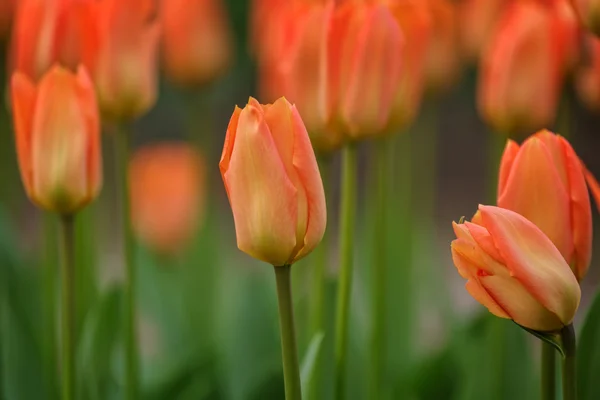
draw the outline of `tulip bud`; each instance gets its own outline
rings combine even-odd
[[[587,35],[585,39],[586,51],[585,63],[581,63],[575,73],[575,87],[578,95],[584,105],[593,111],[600,111],[600,39],[592,35]]]
[[[498,25],[495,33],[481,60],[478,93],[478,103],[479,109],[484,118],[495,130],[505,134],[523,130],[529,131],[539,129],[551,124],[554,119],[560,91],[562,66],[561,61],[561,44],[560,31],[553,29],[553,16],[547,7],[534,2],[513,2]]]
[[[89,203],[97,196],[101,186],[101,155],[99,133],[99,117],[93,85],[84,67],[79,68],[76,75],[60,67],[54,67],[45,74],[36,87],[25,74],[18,72],[14,73],[12,79],[12,107],[16,137],[17,153],[22,180],[26,191],[31,200],[42,208],[64,214],[74,213]]]
[[[600,0],[570,0],[574,8],[580,19],[587,29],[591,31],[595,36],[600,36]]]
[[[195,232],[204,214],[204,165],[203,160],[193,147],[182,143],[164,143],[144,147],[134,153],[129,165],[132,222],[135,233],[146,245],[160,253],[173,254],[183,249]]]
[[[507,4],[507,0],[465,0],[459,3],[459,9],[458,14],[462,16],[459,26],[460,42],[463,54],[471,61],[477,61],[483,52],[493,33],[495,27]]]
[[[512,319],[518,324],[526,328],[543,332],[556,331],[571,323],[579,305],[581,294],[579,285],[564,259],[548,237],[531,222],[522,216],[509,210],[490,206],[479,206],[480,224],[466,222],[462,224],[452,223],[457,238],[451,244],[453,261],[461,276],[467,280],[466,287],[467,291],[493,314],[502,318]]]
[[[93,69],[94,79],[98,93],[99,106],[104,116],[113,121],[120,121],[134,119],[146,112],[154,105],[157,94],[157,68],[156,57],[159,34],[159,25],[156,19],[153,0],[104,0],[98,4],[96,15],[99,43],[99,50],[97,62]]]
[[[566,139],[545,130],[537,133],[528,139],[520,146],[509,140],[504,152],[501,163],[498,191],[498,206],[517,212],[535,224],[549,237],[568,263],[579,281],[585,276],[591,259],[592,235],[591,207],[581,161]]]
[[[326,212],[324,190],[316,160],[308,135],[298,111],[285,98],[281,98],[271,105],[261,105],[255,99],[251,98],[243,110],[236,107],[228,127],[223,152],[219,166],[234,216],[238,248],[256,258],[276,266],[294,263],[311,252],[321,240],[326,227]]]
[[[183,86],[195,86],[205,84],[213,80],[226,69],[232,57],[232,41],[230,29],[222,0],[162,0],[161,4],[162,42],[162,53],[167,76],[176,83]]]

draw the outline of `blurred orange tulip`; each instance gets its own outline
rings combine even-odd
[[[455,83],[459,76],[461,67],[459,43],[459,16],[457,12],[457,7],[453,1],[449,0],[426,0],[432,21],[432,28],[431,39],[429,43],[425,68],[426,82],[428,89],[434,93],[438,93],[447,90]]]
[[[204,212],[205,176],[204,160],[190,145],[179,143],[162,143],[147,146],[135,152],[130,162],[129,172],[131,185],[131,201],[132,223],[136,234],[144,244],[160,253],[175,254],[184,248],[193,236],[202,220]]]
[[[488,124],[498,132],[508,134],[518,131],[529,131],[539,129],[551,124],[555,116],[561,84],[561,75],[563,68],[561,64],[561,45],[560,30],[554,29],[554,21],[552,13],[544,6],[534,1],[513,2],[499,23],[481,61],[478,88],[478,104],[480,112]]]
[[[113,121],[121,121],[134,119],[146,112],[154,105],[157,95],[157,49],[160,27],[156,17],[154,0],[103,0],[97,3],[96,17],[99,40],[99,49],[97,61],[92,69],[97,90],[100,109],[105,117]]]
[[[80,67],[76,75],[61,67],[55,66],[44,75],[37,86],[24,74],[20,72],[14,73],[12,79],[12,106],[18,158],[23,184],[30,199],[40,207],[63,214],[72,214],[90,202],[98,195],[101,185],[101,157],[98,109],[93,85],[85,69]]]
[[[92,66],[98,45],[96,33],[94,29],[94,13],[95,4],[94,0],[18,0],[12,37],[11,67],[26,74],[36,81],[55,63],[59,63],[74,70],[81,64]]]
[[[4,39],[10,31],[11,24],[12,24],[16,0],[0,0],[0,38]]]
[[[458,14],[462,17],[459,25],[460,41],[462,52],[466,58],[470,61],[476,62],[482,54],[494,31],[495,26],[502,14],[508,2],[507,0],[464,0],[459,3]]]
[[[231,61],[233,43],[229,25],[222,0],[162,0],[161,5],[162,41],[162,52],[166,75],[174,82],[183,86],[195,86],[205,84],[213,80],[224,71]]]
[[[467,280],[466,289],[477,300],[496,316],[513,320],[520,325],[533,330],[549,332],[559,330],[572,322],[579,305],[581,294],[579,284],[558,250],[539,228],[522,216],[509,210],[490,206],[479,206],[478,223],[452,224],[457,238],[451,244],[453,261],[461,276]]]
[[[579,15],[580,19],[586,27],[588,29],[596,36],[600,36],[600,0],[570,0],[577,14]]]
[[[594,111],[600,111],[600,39],[590,34],[585,37],[586,52],[585,62],[578,66],[575,72],[575,87],[579,97],[586,107]]]
[[[582,165],[580,160],[570,144],[563,138],[544,129],[527,139],[521,147],[509,139],[503,155],[500,170],[498,193],[498,205],[519,213],[538,226],[553,242],[570,266],[578,280],[583,279],[590,264],[592,245],[592,230],[591,207]]]
[[[281,98],[271,105],[261,105],[255,99],[251,98],[243,110],[236,107],[228,127],[223,152],[219,166],[233,213],[239,249],[256,258],[276,266],[291,264],[309,254],[321,241],[326,225],[326,212],[324,190],[316,160],[306,129],[298,112],[285,98]]]

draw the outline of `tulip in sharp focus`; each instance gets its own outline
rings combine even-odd
[[[230,29],[222,0],[162,0],[161,4],[162,42],[162,52],[166,75],[175,82],[183,86],[192,86],[204,84],[211,81],[224,71],[230,62],[232,55],[232,41]]]
[[[157,48],[160,28],[156,16],[154,0],[103,0],[98,3],[96,15],[99,43],[99,50],[97,62],[93,67],[94,80],[97,88],[100,108],[104,116],[113,121],[121,122],[139,117],[154,105],[157,94]]]
[[[93,85],[85,69],[81,66],[76,75],[60,67],[54,67],[44,75],[37,86],[24,73],[16,72],[12,78],[12,107],[16,138],[17,151],[22,180],[26,191],[31,200],[42,208],[64,214],[71,214],[82,208],[96,197],[101,187],[101,158],[98,109]]]
[[[500,170],[498,193],[498,205],[519,213],[535,224],[549,237],[571,267],[578,280],[583,279],[590,263],[592,246],[592,232],[591,207],[582,164],[572,147],[565,139],[548,131],[544,130],[527,139],[520,147],[514,142],[509,140],[503,155]]]
[[[173,254],[183,249],[193,236],[203,216],[204,184],[204,166],[202,157],[189,145],[181,143],[164,143],[149,145],[137,151],[130,162],[131,202],[132,222],[134,230],[143,243],[161,253]]]
[[[591,32],[597,36],[600,36],[600,0],[570,0],[573,6],[580,18],[583,23]]]
[[[539,228],[522,216],[509,210],[490,206],[480,206],[476,223],[452,224],[457,238],[451,244],[453,261],[461,276],[467,280],[466,289],[477,300],[496,316],[513,320],[520,325],[533,330],[547,332],[559,330],[572,322],[579,304],[581,294],[579,284],[561,254],[551,241]]]
[[[535,2],[513,2],[497,26],[496,31],[481,60],[478,88],[478,103],[479,109],[484,118],[496,131],[505,134],[521,131],[537,130],[551,124],[555,116],[561,84],[561,75],[563,67],[561,57],[564,50],[561,46],[560,30],[554,29],[554,17],[548,8]]]
[[[276,266],[291,264],[310,253],[321,240],[326,226],[326,210],[323,186],[313,150],[306,129],[298,112],[285,98],[281,98],[271,105],[261,105],[252,97],[244,109],[236,108],[230,121],[219,166],[233,213],[239,249],[256,258]]]

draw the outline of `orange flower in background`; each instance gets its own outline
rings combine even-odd
[[[560,32],[558,36],[560,40],[562,65],[563,65],[563,72],[571,73],[579,61],[581,54],[581,46],[584,31],[582,31],[578,18],[573,8],[568,0],[555,0],[551,3],[553,12],[555,19],[555,29]]]
[[[432,30],[430,43],[428,47],[425,70],[427,87],[435,93],[442,92],[448,89],[457,79],[460,73],[459,42],[459,16],[457,12],[457,7],[453,1],[449,0],[426,0],[432,21]]]
[[[425,77],[424,68],[431,35],[431,19],[426,6],[419,0],[407,0],[396,4],[392,4],[390,8],[404,35],[405,40],[400,49],[402,64],[400,68],[400,82],[395,95],[386,131],[393,132],[404,129],[412,123],[419,110],[423,93],[425,88]]]
[[[533,2],[514,2],[504,15],[481,61],[478,88],[478,107],[485,121],[500,133],[508,134],[518,131],[529,131],[539,129],[551,124],[555,116],[560,91],[563,66],[561,62],[561,31],[554,29],[553,15],[547,7]]]
[[[501,17],[504,10],[509,1],[507,0],[462,0],[458,6],[458,13],[461,19],[459,25],[460,43],[463,55],[470,60],[476,62],[484,50],[492,35],[496,24]]]
[[[94,29],[94,9],[96,5],[93,0],[20,0],[17,4],[12,37],[11,67],[24,73],[36,81],[56,62],[75,70],[80,63],[90,67],[94,62],[98,44],[96,33]]]
[[[600,111],[600,39],[592,35],[587,35],[585,39],[586,51],[585,63],[583,63],[575,70],[575,86],[577,93],[583,104],[591,110],[596,111]]]
[[[16,0],[0,0],[0,38],[5,38],[10,31],[11,25],[12,23]]]
[[[592,245],[592,230],[591,207],[584,174],[585,170],[579,158],[567,140],[546,130],[534,134],[520,146],[509,139],[501,161],[498,191],[498,206],[512,210],[519,213],[538,226],[553,242],[570,266],[578,280],[583,279],[590,264]]]
[[[16,138],[17,153],[22,180],[26,191],[31,200],[44,209],[64,214],[72,214],[91,202],[98,195],[101,185],[101,157],[98,109],[93,85],[85,69],[81,66],[76,75],[61,67],[54,67],[43,76],[37,86],[22,72],[13,73],[11,89],[12,93],[12,107]]]
[[[549,332],[559,330],[572,322],[579,305],[581,294],[578,282],[560,253],[549,238],[535,225],[522,216],[509,210],[490,206],[480,206],[476,223],[452,224],[457,238],[451,245],[453,261],[461,276],[467,280],[466,287],[467,291],[493,314],[502,318],[512,319],[518,324],[533,330]]]
[[[230,121],[219,166],[233,213],[235,224],[238,248],[253,257],[276,266],[291,264],[309,254],[321,241],[326,225],[326,212],[324,190],[316,160],[306,129],[298,112],[285,98],[281,98],[271,105],[261,105],[251,97],[245,109],[236,108]]]
[[[148,111],[155,103],[157,96],[157,48],[160,29],[153,0],[103,0],[97,3],[96,18],[96,26],[98,30],[99,48],[96,64],[92,67],[100,108],[104,116],[113,121],[121,121],[134,119]]]
[[[586,27],[588,29],[596,36],[600,36],[600,0],[570,0],[574,8],[580,19]]]
[[[208,83],[224,72],[231,60],[233,43],[229,24],[222,0],[162,0],[161,5],[162,41],[162,52],[166,75],[175,82],[183,86],[194,86]]]
[[[136,234],[143,243],[161,253],[172,254],[176,253],[185,247],[193,236],[202,220],[204,212],[205,180],[205,169],[203,157],[191,146],[183,143],[162,143],[146,146],[135,152],[130,162],[129,170],[131,186],[131,201],[132,223]]]

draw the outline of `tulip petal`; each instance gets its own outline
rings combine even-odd
[[[555,314],[544,307],[537,299],[533,297],[523,285],[516,279],[511,277],[489,276],[483,276],[478,279],[482,287],[513,320],[517,323],[531,329],[541,331],[554,331],[560,329],[566,324],[572,321],[563,321]]]
[[[238,246],[241,250],[258,259],[277,265],[283,265],[288,261],[296,245],[297,210],[298,206],[296,189],[288,177],[269,128],[264,120],[262,109],[250,104],[239,113],[236,135],[227,138],[226,147],[231,139],[236,140],[231,152],[228,166],[223,174],[234,216]],[[221,161],[222,172],[227,163],[226,158]]]
[[[560,136],[551,132],[545,129],[536,133],[534,137],[541,140],[544,144],[550,155],[552,159],[552,164],[556,166],[556,169],[562,182],[564,183],[565,187],[568,187],[568,181],[566,168],[562,168],[563,165],[565,165],[565,156],[562,144],[560,140]]]
[[[489,233],[485,228],[477,224],[474,224],[469,222],[465,222],[464,226],[465,225],[474,240],[481,249],[488,255],[498,262],[502,264],[502,258],[500,254],[496,248],[494,242]]]
[[[574,255],[572,268],[578,280],[581,281],[586,273],[591,261],[592,247],[592,223],[591,206],[584,174],[584,169],[579,158],[569,143],[563,137],[558,137],[565,157],[565,166],[570,193],[571,209],[571,217],[574,247]]]
[[[511,317],[493,298],[481,285],[477,280],[469,280],[465,285],[466,289],[473,298],[483,305],[494,315],[498,317],[507,319],[511,319]]]
[[[514,162],[502,194],[498,200],[498,206],[517,212],[535,224],[550,238],[566,259],[570,259],[573,253],[569,194],[559,175],[557,168],[545,144],[536,137],[532,137],[523,144]]]
[[[294,128],[294,135],[295,141],[293,159],[293,164],[297,172],[304,189],[308,206],[307,225],[302,247],[295,259],[296,261],[308,254],[312,251],[321,240],[326,228],[327,213],[326,212],[326,202],[322,180],[316,159],[306,129],[298,112],[294,105],[292,108],[292,117]]]
[[[484,251],[476,242],[465,224],[454,224],[454,227],[457,239],[452,242],[451,247],[453,251],[458,253],[472,264],[478,271],[482,271],[488,274],[508,275],[509,271],[501,264]]]
[[[29,196],[33,194],[31,190],[33,175],[31,156],[31,138],[33,122],[35,116],[36,88],[26,75],[20,72],[16,72],[13,76],[11,82],[12,107],[15,133],[15,139],[20,171],[24,186]]]
[[[515,212],[497,207],[485,206],[478,206],[481,212],[483,223],[491,235],[498,250],[512,274],[542,306],[558,316],[564,324],[570,323],[571,319],[578,307],[581,294],[578,282],[563,257],[547,236],[534,224]],[[497,299],[506,311],[504,303]]]
[[[515,160],[518,154],[520,147],[517,143],[509,139],[506,144],[502,157],[500,164],[499,175],[498,189],[497,193],[500,198],[503,194],[509,177]]]
[[[586,168],[584,168],[585,176],[586,181],[588,186],[591,193],[594,198],[596,205],[600,212],[600,185],[592,173]]]

